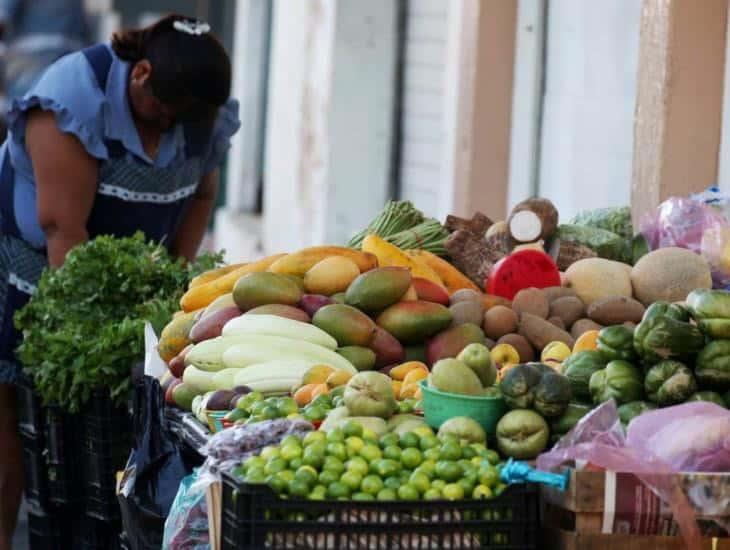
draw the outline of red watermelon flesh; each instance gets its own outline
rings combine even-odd
[[[493,267],[487,280],[486,287],[487,293],[503,297],[511,301],[520,290],[528,288],[544,288],[562,285],[559,271],[553,259],[547,254],[541,251],[528,249],[516,252],[504,258]]]

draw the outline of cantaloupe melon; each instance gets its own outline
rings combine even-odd
[[[632,297],[632,287],[630,273],[625,264],[618,262],[600,258],[588,258],[572,264],[565,273],[567,280],[567,287],[573,289],[587,307],[594,302],[606,298],[616,296]]]
[[[646,306],[657,301],[680,302],[684,301],[689,293],[696,289],[708,289],[712,287],[712,279],[709,264],[704,258],[689,250],[675,247],[669,247],[656,250],[642,257],[632,269],[631,280],[636,298]]]

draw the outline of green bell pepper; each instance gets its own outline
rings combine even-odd
[[[709,337],[719,339],[730,339],[730,292],[723,290],[710,290],[700,289],[692,292],[687,299],[687,303],[693,317],[697,323],[700,330]]]
[[[720,406],[728,408],[728,406],[723,398],[719,393],[712,391],[703,391],[695,393],[687,399],[687,402],[697,401],[710,402],[714,403]]]
[[[661,406],[667,406],[681,403],[687,400],[691,395],[697,391],[697,383],[695,377],[690,369],[682,363],[674,360],[666,360],[658,363],[649,369],[646,375],[644,383],[646,393],[649,400]]]
[[[697,327],[689,323],[689,312],[684,308],[675,304],[658,302],[648,308],[641,322],[634,331],[634,347],[644,362],[650,365],[666,359],[686,357],[693,355],[700,351],[704,345],[704,336]]]
[[[636,357],[636,352],[634,348],[634,341],[633,330],[623,325],[617,325],[604,328],[599,333],[597,341],[597,349],[602,352],[607,361],[621,360],[626,361],[633,361]]]
[[[569,379],[571,386],[574,399],[587,402],[591,400],[589,385],[590,379],[593,373],[604,368],[608,362],[601,351],[595,350],[589,350],[574,354],[564,361],[562,367],[562,373]]]
[[[618,411],[619,417],[624,427],[628,427],[631,421],[635,418],[646,412],[656,409],[656,405],[646,401],[634,401],[632,402],[626,403],[618,407]]]
[[[551,440],[555,442],[570,431],[577,424],[580,419],[592,410],[592,406],[587,404],[571,402],[562,415],[552,420],[550,427]]]
[[[730,340],[717,340],[710,343],[702,349],[697,357],[695,367],[695,373],[700,384],[703,388],[720,392],[730,390]]]
[[[626,361],[617,360],[609,362],[605,369],[597,371],[590,377],[589,390],[594,403],[599,404],[614,398],[618,405],[639,400],[643,397],[643,376],[637,367]]]

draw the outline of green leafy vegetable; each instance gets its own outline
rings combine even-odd
[[[140,232],[133,237],[120,239],[103,236],[72,249],[62,268],[45,270],[39,282],[37,292],[26,307],[16,313],[15,322],[24,337],[17,353],[26,370],[34,379],[38,391],[45,403],[55,403],[72,412],[78,412],[94,391],[108,389],[112,399],[119,403],[124,402],[131,387],[130,372],[133,365],[142,360],[144,352],[143,341],[144,322],[149,320],[158,333],[177,309],[179,299],[191,278],[221,263],[221,255],[205,255],[194,263],[186,265],[182,260],[172,258],[162,246],[145,240]]]

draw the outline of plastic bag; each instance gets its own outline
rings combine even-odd
[[[633,420],[628,428],[627,445],[644,453],[650,452],[670,466],[674,471],[691,472],[730,472],[730,411],[713,403],[705,402],[694,402],[645,413]]]
[[[710,263],[714,285],[721,288],[730,285],[730,223],[723,213],[699,200],[691,198],[682,198],[672,197],[661,204],[655,211],[644,218],[640,225],[641,231],[651,250],[668,247],[676,247],[685,248],[703,256]]]
[[[184,478],[181,482],[169,515],[165,523],[164,539],[161,547],[166,550],[206,550],[210,548],[206,494],[206,485],[198,483],[200,473],[197,469],[194,473]]]
[[[160,548],[164,529],[164,523],[176,494],[181,479],[190,472],[175,441],[163,426],[163,406],[161,389],[157,380],[145,375],[135,388],[134,424],[135,436],[135,446],[127,463],[120,487],[118,498],[124,527],[128,537],[130,547],[134,550],[150,550]]]
[[[701,542],[701,538],[695,519],[694,512],[681,488],[671,474],[676,471],[666,462],[659,458],[647,448],[635,448],[628,445],[621,426],[615,402],[611,400],[603,404],[581,419],[572,430],[561,439],[552,450],[539,456],[537,463],[538,468],[542,470],[555,471],[570,463],[584,461],[590,465],[612,471],[633,473],[648,487],[671,507],[673,515],[679,526],[688,548],[698,548]]]
[[[730,197],[720,191],[719,187],[713,186],[700,193],[693,194],[690,198],[696,201],[701,202],[709,206],[722,215],[723,215],[726,220],[730,221]]]

